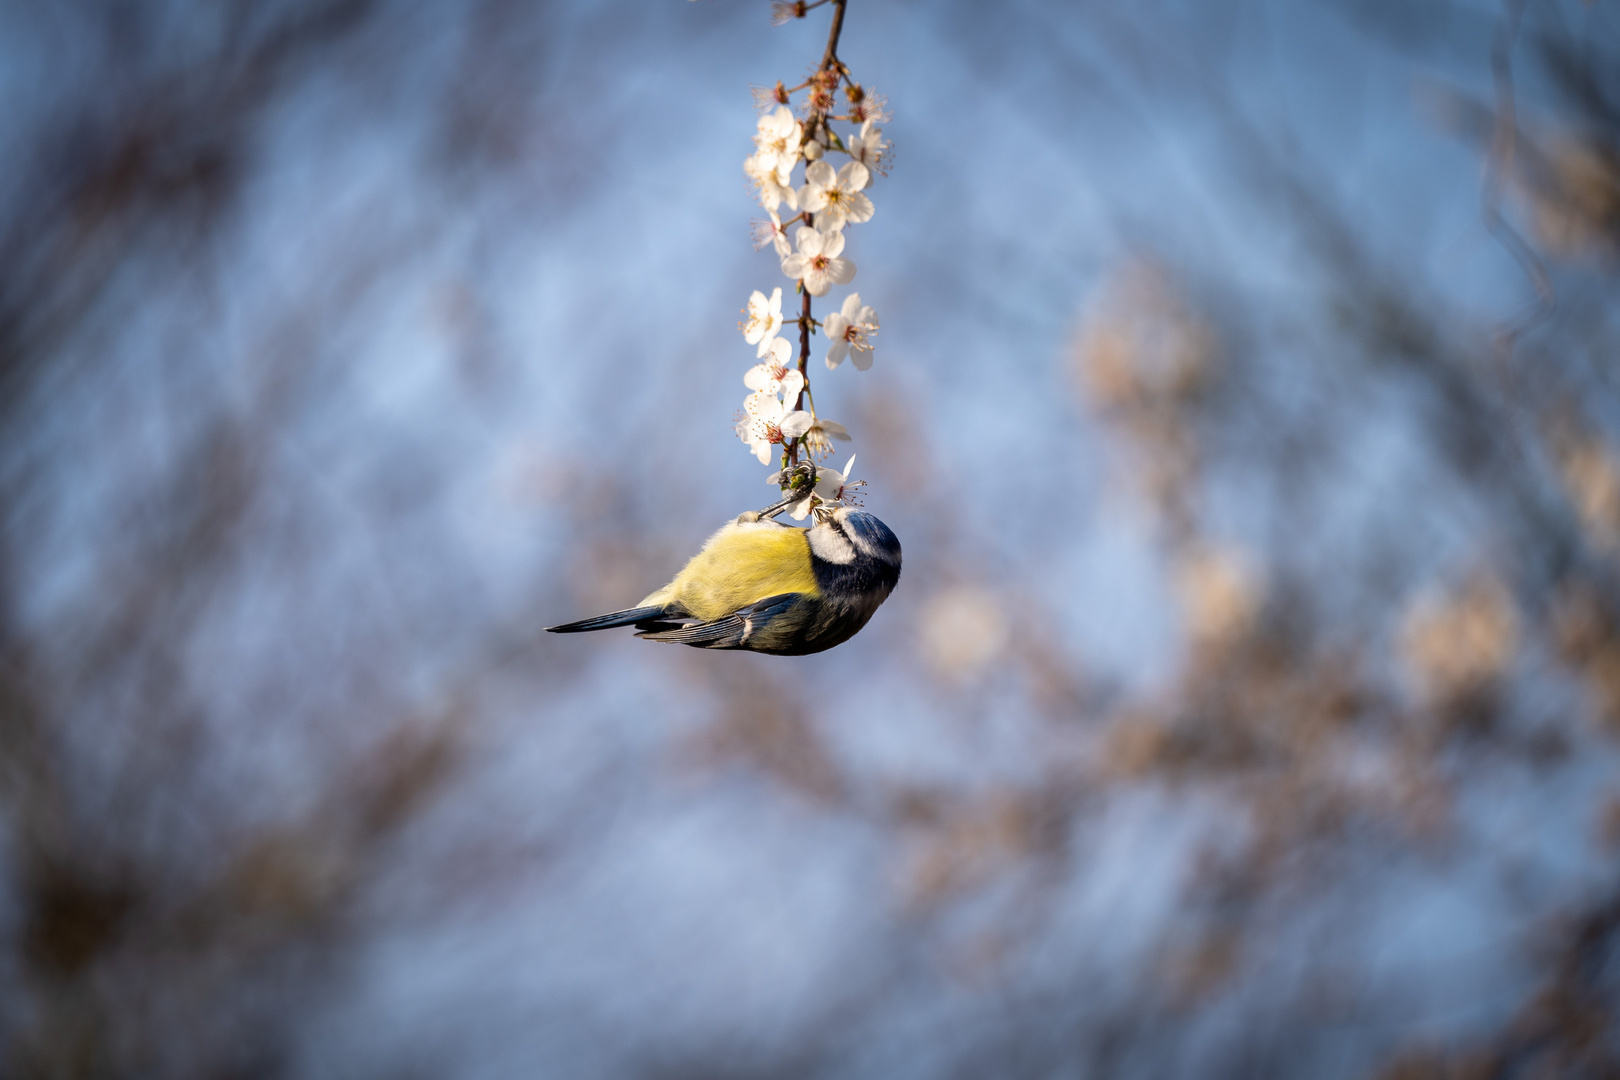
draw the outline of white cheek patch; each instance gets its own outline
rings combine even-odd
[[[809,530],[807,538],[812,551],[816,556],[826,562],[843,565],[847,565],[856,559],[856,550],[844,536],[830,526],[822,525]]]

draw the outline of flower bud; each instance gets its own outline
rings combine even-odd
[[[819,160],[824,156],[824,149],[819,141],[812,139],[805,143],[802,150],[803,156],[807,161],[812,162]]]
[[[859,84],[853,83],[849,83],[845,88],[845,93],[850,103],[858,103],[862,101],[865,95],[863,88]]]

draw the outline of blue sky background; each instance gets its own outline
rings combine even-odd
[[[872,371],[811,369],[821,411],[849,426],[868,503],[905,544],[904,580],[862,635],[826,655],[788,659],[658,648],[621,633],[550,638],[538,628],[630,604],[666,579],[717,525],[772,494],[731,424],[753,356],[735,327],[750,290],[789,284],[749,239],[750,84],[799,81],[824,47],[827,11],[774,29],[764,3],[11,5],[0,10],[5,286],[4,607],[15,699],[13,785],[0,873],[8,991],[31,1003],[0,1028],[0,1051],[43,1062],[81,1035],[105,1067],[154,1075],[461,1076],[1373,1076],[1403,1055],[1489,1045],[1545,984],[1550,926],[1615,887],[1602,817],[1615,798],[1613,741],[1581,676],[1555,654],[1550,585],[1519,508],[1566,504],[1545,446],[1509,481],[1498,452],[1556,412],[1533,413],[1489,451],[1449,451],[1451,409],[1493,421],[1536,406],[1491,382],[1492,335],[1532,298],[1524,273],[1480,219],[1485,155],[1458,102],[1489,102],[1498,8],[1485,3],[850,3],[839,56],[893,107],[894,165],[845,251],[882,323]],[[1238,566],[1272,636],[1308,642],[1307,689],[1341,670],[1359,687],[1353,722],[1305,750],[1284,705],[1273,758],[1230,772],[1219,753],[1132,771],[1114,763],[1141,716],[1180,716],[1195,740],[1219,674],[1259,685],[1247,651],[1212,652],[1189,626],[1188,569],[1207,550]],[[1401,628],[1483,568],[1504,580],[1519,629],[1483,735],[1429,735]],[[1207,385],[1146,438],[1087,389],[1086,343],[1117,324],[1200,345]],[[1585,348],[1613,359],[1613,261],[1552,261],[1563,306],[1514,359],[1531,377]],[[113,910],[88,959],[52,968],[32,943],[56,924],[38,866],[56,866]],[[1613,5],[1531,3],[1527,27],[1613,53]],[[1404,305],[1478,396],[1457,398],[1370,315]],[[1173,438],[1191,440],[1193,537],[1178,533],[1148,479]],[[1516,89],[1526,131],[1582,131],[1524,46]],[[1612,432],[1610,377],[1548,375]],[[1319,789],[1350,807],[1313,832]]]

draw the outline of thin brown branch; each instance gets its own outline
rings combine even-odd
[[[798,360],[798,371],[806,380],[800,390],[794,406],[795,411],[802,408],[807,390],[807,367],[810,353],[811,311],[812,298],[808,289],[802,289],[801,315],[799,320],[800,338],[800,352]],[[789,450],[789,464],[796,464],[798,460],[798,449],[802,440],[794,440]]]
[[[834,10],[831,22],[827,47],[819,68],[824,71],[829,69],[837,63],[836,51],[841,33],[847,0],[833,0]]]
[[[1512,52],[1518,37],[1526,0],[1504,0],[1504,16],[1494,36],[1491,63],[1497,103],[1496,126],[1488,159],[1482,197],[1482,214],[1486,227],[1521,268],[1535,291],[1536,298],[1527,311],[1502,328],[1498,334],[1498,345],[1504,353],[1510,352],[1517,338],[1551,316],[1556,307],[1556,298],[1549,275],[1530,245],[1504,217],[1501,210],[1502,192],[1506,177],[1512,170],[1517,149],[1516,99],[1512,66]]]

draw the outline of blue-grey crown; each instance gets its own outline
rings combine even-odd
[[[898,567],[901,562],[901,546],[897,537],[880,519],[864,511],[850,510],[840,516],[841,523],[852,538],[857,540],[857,546],[865,549],[872,555]]]

